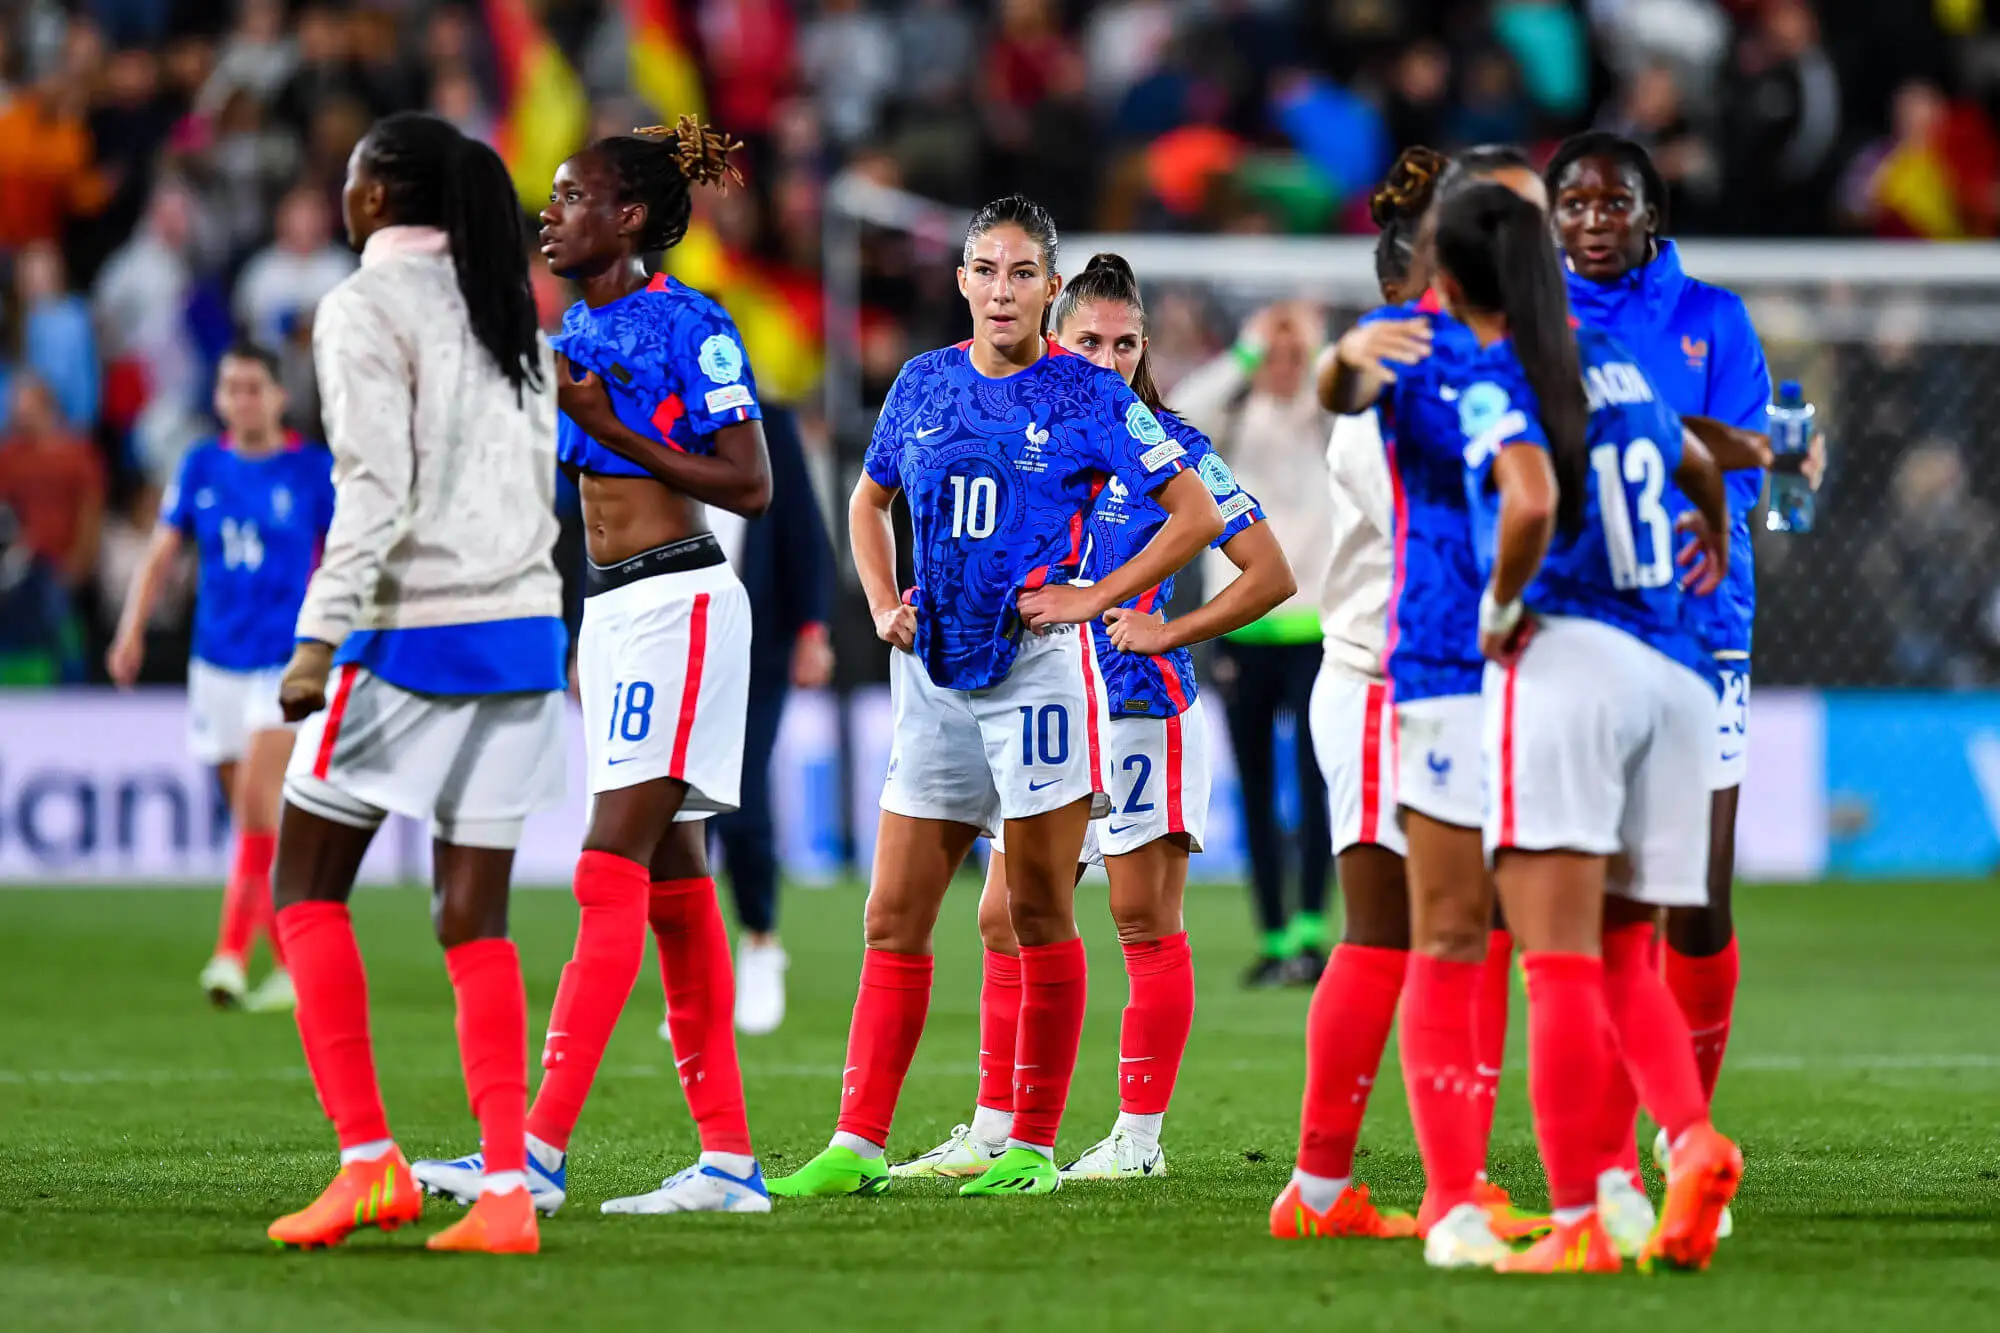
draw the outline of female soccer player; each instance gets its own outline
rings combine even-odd
[[[1686,276],[1668,229],[1666,189],[1646,151],[1632,141],[1598,131],[1573,137],[1561,146],[1545,173],[1557,233],[1566,256],[1569,303],[1579,320],[1611,333],[1630,349],[1673,410],[1761,433],[1772,388],[1760,342],[1740,296]],[[1728,580],[1716,596],[1693,603],[1696,629],[1721,671],[1706,902],[1668,912],[1666,976],[1695,1036],[1704,1087],[1712,1096],[1730,1031],[1739,968],[1731,909],[1736,811],[1747,760],[1747,708],[1755,585],[1749,519],[1762,494],[1762,473],[1746,470],[1727,473],[1734,546]],[[1633,1170],[1630,1091],[1613,1098],[1606,1110]]]
[[[1727,570],[1730,519],[1721,472],[1626,351],[1597,329],[1572,335],[1561,270],[1546,244],[1544,211],[1500,186],[1483,183],[1445,197],[1438,213],[1435,250],[1444,300],[1480,347],[1453,367],[1444,384],[1455,402],[1485,588],[1479,607],[1488,790],[1484,836],[1508,919],[1523,949],[1530,996],[1530,1091],[1556,1226],[1537,1246],[1496,1263],[1501,1272],[1617,1272],[1622,1262],[1596,1211],[1604,1147],[1600,1106],[1614,1062],[1602,1035],[1609,1022],[1628,1074],[1673,1141],[1674,1165],[1662,1219],[1640,1261],[1701,1269],[1711,1257],[1721,1216],[1741,1177],[1741,1153],[1713,1128],[1684,1021],[1648,950],[1654,907],[1697,903],[1704,897],[1706,730],[1714,695],[1714,664],[1687,625],[1681,586],[1711,594]],[[1679,525],[1695,537],[1678,561],[1694,566],[1677,582],[1674,528],[1664,498],[1671,483],[1695,505]],[[1629,864],[1614,880],[1609,861],[1621,852]]]
[[[970,1195],[1048,1194],[1061,1186],[1053,1150],[1077,1055],[1086,993],[1084,950],[1073,921],[1073,885],[1088,822],[1108,809],[1104,767],[1105,687],[1084,633],[1074,630],[1163,582],[1222,532],[1225,520],[1182,445],[1118,377],[1077,356],[1053,354],[1041,330],[1058,287],[1056,227],[1039,204],[1011,196],[980,209],[968,231],[958,280],[974,320],[974,338],[907,363],[884,404],[849,511],[855,562],[881,638],[891,643],[895,730],[866,922],[867,949],[848,1047],[840,1121],[832,1144],[793,1176],[770,1183],[774,1194],[880,1193],[890,1182],[882,1157],[897,1099],[927,1013],[932,972],[931,933],[949,878],[981,832],[1005,833],[1011,925],[1020,944],[1021,997],[1009,1149],[961,1191]],[[1145,548],[1091,585],[1075,584],[1092,507],[1103,492],[1151,498],[1167,516]],[[900,490],[913,515],[915,589],[898,594],[889,507]]]
[[[214,1005],[263,1011],[290,1009],[294,993],[272,925],[270,877],[285,768],[291,752],[293,729],[278,709],[279,677],[292,649],[293,627],[335,505],[330,456],[286,433],[281,422],[285,404],[276,355],[251,343],[238,343],[220,361],[213,402],[223,435],[197,445],[184,458],[143,561],[134,574],[107,661],[109,676],[123,689],[134,684],[143,662],[145,628],[160,588],[189,540],[195,544],[199,570],[192,657],[189,662],[189,746],[196,759],[216,767],[238,831],[215,952],[199,980]],[[245,967],[254,934],[269,935],[276,958],[272,972],[247,995]]]
[[[1406,841],[1411,951],[1402,1004],[1401,1063],[1428,1182],[1418,1224],[1430,1262],[1447,1267],[1487,1264],[1507,1251],[1500,1230],[1534,1229],[1482,1180],[1497,1065],[1481,1060],[1474,1009],[1488,973],[1488,933],[1494,902],[1478,839],[1481,819],[1479,660],[1476,639],[1477,581],[1453,403],[1442,395],[1440,376],[1477,348],[1458,322],[1405,305],[1373,314],[1339,340],[1329,392],[1337,410],[1355,414],[1380,402],[1394,502],[1396,552],[1384,660],[1396,711],[1396,799]],[[1490,148],[1471,151],[1444,171],[1438,192],[1482,179],[1498,182],[1539,204],[1544,198],[1540,179],[1516,149]]]
[[[647,268],[646,257],[679,244],[691,221],[691,189],[733,176],[727,137],[684,116],[678,124],[600,140],[560,165],[542,218],[542,251],[553,271],[580,284],[583,298],[567,312],[558,347],[559,458],[579,480],[589,560],[577,662],[593,804],[573,887],[581,910],[574,955],[561,976],[543,1057],[545,1075],[527,1119],[529,1172],[539,1208],[552,1214],[565,1198],[567,1145],[641,965],[649,922],[659,954],[678,1074],[701,1134],[702,1158],[649,1193],[602,1204],[611,1213],[768,1212],[770,1203],[749,1137],[733,1025],[734,990],[728,939],[706,858],[705,820],[738,804],[752,629],[747,595],[706,523],[705,504],[754,518],[769,504],[771,479],[755,386],[734,322],[715,301]],[[425,1188],[470,1199],[484,1166],[478,1155],[417,1164]]]
[[[1261,617],[1293,594],[1297,581],[1253,498],[1242,490],[1206,438],[1164,408],[1149,362],[1146,317],[1137,280],[1122,256],[1100,253],[1056,296],[1051,321],[1056,344],[1120,375],[1179,444],[1220,506],[1227,527],[1214,543],[1242,573],[1206,605],[1169,625],[1158,609],[1172,600],[1173,576],[1104,615],[1110,630],[1084,625],[1107,685],[1112,812],[1087,842],[1086,859],[1103,861],[1109,880],[1109,904],[1125,956],[1129,993],[1121,1024],[1118,1121],[1110,1134],[1061,1170],[1064,1179],[1115,1179],[1165,1175],[1160,1133],[1188,1040],[1194,1005],[1194,974],[1181,910],[1190,852],[1200,850],[1209,799],[1208,724],[1199,700],[1189,646]],[[928,1153],[891,1169],[892,1176],[976,1176],[1005,1152],[1012,1121],[1013,1068],[1021,998],[1019,947],[1009,919],[1005,849],[996,841],[979,910],[985,960],[980,1014],[980,1091],[973,1119]],[[1167,517],[1157,504],[1112,486],[1101,495],[1090,519],[1082,576],[1094,580],[1143,550]]]
[[[560,801],[564,786],[563,695],[566,679],[560,580],[554,568],[555,399],[551,358],[538,331],[517,194],[499,155],[435,116],[404,112],[376,123],[352,153],[343,194],[343,218],[362,265],[317,307],[314,354],[335,468],[336,504],[322,563],[311,579],[279,695],[288,720],[304,720],[287,775],[276,862],[278,926],[298,990],[297,1022],[318,1095],[340,1138],[342,1169],[315,1203],[270,1225],[272,1239],[301,1247],[337,1244],[360,1225],[392,1229],[419,1218],[422,1196],[387,1126],[374,1070],[366,982],[346,903],[374,831],[390,811],[430,821],[433,840],[433,920],[456,994],[458,1043],[486,1154],[482,1193],[467,1217],[427,1241],[432,1249],[533,1253],[540,1243],[525,1173],[526,1006],[517,952],[506,936],[509,873],[525,816]]]

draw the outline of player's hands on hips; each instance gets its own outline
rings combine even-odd
[[[302,641],[297,644],[281,678],[279,700],[284,718],[289,722],[298,722],[325,707],[327,685],[331,670],[333,651],[332,645],[316,641]]]
[[[1728,571],[1728,531],[1715,532],[1699,511],[1688,511],[1676,522],[1676,529],[1689,538],[1677,554],[1677,563],[1685,570],[1680,579],[1683,589],[1695,595],[1708,595],[1717,588]]]
[[[1103,619],[1110,626],[1109,637],[1112,645],[1120,651],[1149,656],[1156,656],[1173,648],[1164,616],[1156,612],[1141,612],[1132,608],[1114,607],[1104,613]]]
[[[1524,614],[1513,628],[1504,632],[1482,633],[1480,637],[1480,650],[1483,656],[1489,660],[1504,666],[1517,659],[1535,633],[1536,623],[1532,614]]]
[[[1393,381],[1397,378],[1394,365],[1414,365],[1427,358],[1432,350],[1432,329],[1425,318],[1377,321],[1356,326],[1343,335],[1336,345],[1336,355],[1346,366]]]
[[[832,679],[835,661],[826,626],[822,624],[809,624],[801,630],[794,643],[791,665],[791,680],[794,687],[802,689],[815,689],[825,687]]]
[[[1040,634],[1058,625],[1083,623],[1096,618],[1105,609],[1091,587],[1070,584],[1048,585],[1021,593],[1017,599],[1017,609],[1026,628]]]
[[[879,639],[906,652],[913,651],[916,616],[914,606],[900,602],[893,607],[874,613],[875,631]]]
[[[596,373],[585,368],[580,376],[566,357],[559,353],[555,357],[558,405],[561,411],[587,433],[597,436],[596,427],[617,422],[604,382]]]
[[[140,636],[120,633],[107,650],[106,659],[107,672],[113,682],[121,689],[129,689],[135,682],[143,662],[143,640]]]

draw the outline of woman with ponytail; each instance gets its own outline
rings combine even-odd
[[[278,927],[297,990],[296,1018],[320,1103],[338,1131],[341,1170],[315,1203],[272,1224],[267,1234],[284,1245],[327,1247],[363,1225],[392,1230],[419,1217],[422,1197],[388,1127],[372,1062],[366,982],[346,903],[375,830],[390,811],[428,822],[433,837],[433,921],[456,995],[460,1054],[486,1154],[472,1214],[428,1240],[430,1249],[530,1253],[539,1245],[525,1159],[526,1007],[518,956],[506,933],[510,868],[526,815],[562,800],[566,639],[553,561],[556,390],[549,350],[539,335],[525,261],[523,215],[501,158],[436,116],[403,113],[377,123],[352,153],[342,200],[347,234],[362,264],[317,306],[313,347],[336,483],[333,519],[297,621],[297,647],[281,681],[280,704],[288,721],[303,719],[285,783],[274,876]]]
[[[1109,879],[1109,903],[1125,959],[1130,995],[1120,1023],[1119,1116],[1111,1133],[1060,1169],[1064,1180],[1147,1178],[1167,1173],[1160,1137],[1191,1027],[1195,976],[1181,909],[1191,851],[1200,851],[1209,798],[1208,732],[1189,647],[1256,620],[1293,594],[1297,580],[1253,497],[1242,490],[1206,438],[1166,409],[1152,375],[1143,302],[1136,277],[1122,256],[1099,253],[1057,295],[1050,311],[1053,345],[1117,373],[1154,414],[1220,505],[1226,526],[1212,544],[1242,573],[1209,603],[1168,624],[1160,610],[1172,598],[1173,576],[1108,610],[1103,625],[1084,626],[1105,682],[1111,720],[1106,738],[1112,812],[1086,842],[1085,861],[1103,863]],[[1005,840],[996,838],[979,913],[985,960],[980,1016],[980,1081],[974,1116],[937,1148],[890,1169],[893,1176],[975,1176],[1004,1153],[1013,1123],[1013,1071],[1021,1000],[1020,949],[1010,918]],[[1089,519],[1083,577],[1094,582],[1142,550],[1166,523],[1166,510],[1120,483],[1102,493]]]
[[[1426,386],[1454,402],[1474,546],[1485,585],[1477,607],[1478,644],[1484,656],[1485,847],[1529,980],[1529,1090],[1553,1209],[1553,1230],[1529,1251],[1497,1259],[1501,1272],[1618,1272],[1622,1255],[1599,1210],[1605,1177],[1623,1175],[1606,1147],[1602,1110],[1619,1064],[1670,1141],[1672,1166],[1660,1221],[1639,1251],[1640,1267],[1706,1268],[1744,1165],[1739,1150],[1713,1128],[1686,1021],[1645,943],[1656,911],[1706,903],[1709,739],[1720,679],[1683,594],[1712,595],[1727,571],[1730,517],[1721,471],[1631,355],[1605,332],[1572,332],[1562,273],[1541,208],[1496,184],[1476,184],[1442,202],[1434,235],[1439,291],[1475,349],[1436,366]],[[1694,538],[1676,555],[1676,527]]]
[[[546,1073],[527,1118],[528,1171],[539,1208],[552,1213],[565,1200],[567,1148],[603,1055],[640,971],[649,924],[657,945],[679,1078],[700,1133],[701,1159],[649,1192],[604,1203],[608,1213],[769,1212],[769,1199],[749,1136],[733,1026],[734,984],[728,941],[706,855],[706,819],[738,806],[748,700],[751,629],[749,600],[708,521],[710,506],[755,519],[769,503],[771,479],[755,379],[731,316],[710,298],[650,269],[646,258],[678,245],[690,225],[692,188],[738,181],[728,137],[686,116],[677,123],[596,141],[558,167],[542,219],[541,250],[552,270],[582,289],[557,338],[558,458],[578,483],[586,532],[585,606],[576,656],[592,814],[573,882],[581,913],[574,953],[558,984],[543,1061]],[[471,1203],[487,1166],[479,1155],[417,1163],[416,1177],[428,1189]]]

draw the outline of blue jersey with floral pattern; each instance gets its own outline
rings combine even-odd
[[[1197,695],[1196,677],[1191,651],[1184,646],[1157,657],[1115,650],[1103,625],[1091,628],[1112,716],[1166,717],[1185,712]],[[1114,477],[1100,495],[1089,522],[1083,576],[1095,581],[1135,557],[1166,522],[1166,512],[1151,496],[1135,495]],[[1226,527],[1212,544],[1217,549],[1264,516],[1254,498],[1238,486],[1233,473],[1205,435],[1168,411],[1155,414],[1169,437],[1186,448],[1185,465],[1195,468],[1221,509]],[[1122,605],[1145,612],[1163,610],[1174,594],[1173,576]]]
[[[714,433],[731,424],[762,419],[755,384],[738,332],[729,314],[711,298],[664,275],[656,275],[646,287],[595,309],[580,301],[566,311],[562,331],[550,342],[576,366],[595,372],[604,384],[617,417],[629,430],[683,453],[712,454]],[[558,460],[586,472],[605,476],[650,476],[644,469],[604,447],[563,414],[558,414]]]
[[[1114,482],[1133,495],[1149,495],[1183,469],[1187,452],[1115,373],[1055,347],[1029,367],[1003,378],[987,378],[971,365],[967,343],[921,355],[906,363],[883,405],[863,464],[868,476],[883,487],[902,490],[911,515],[914,538],[916,628],[914,650],[935,685],[956,690],[986,689],[1004,679],[1017,653],[1022,626],[1015,603],[1022,591],[1075,578],[1082,560],[1086,522],[1101,492]]]

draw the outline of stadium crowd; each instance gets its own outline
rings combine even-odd
[[[797,291],[816,287],[823,187],[840,168],[963,206],[1006,186],[1042,198],[1062,220],[1103,229],[1315,233],[1366,229],[1365,190],[1399,146],[1513,140],[1542,144],[1594,123],[1651,147],[1669,184],[1677,233],[1959,238],[2000,234],[2000,13],[1975,0],[1337,0],[1317,6],[1278,0],[1004,0],[988,7],[952,0],[685,0],[676,11],[716,121],[747,142],[748,190],[702,207],[717,245]],[[425,107],[502,146],[516,84],[489,35],[490,6],[406,0],[200,4],[179,0],[26,0],[0,28],[0,685],[101,678],[102,649],[180,456],[213,428],[208,402],[216,359],[240,335],[279,351],[294,426],[311,437],[318,417],[309,343],[314,305],[354,264],[340,233],[337,194],[349,151],[375,116]],[[1869,547],[1843,556],[1885,600],[1876,678],[1955,684],[1995,678],[1999,527],[1956,419],[1921,423],[1889,401],[1858,424],[1852,443],[1882,439],[1885,522]],[[530,7],[582,80],[598,134],[662,118],[630,96],[625,9],[599,0],[549,0]],[[892,370],[910,351],[961,335],[923,285],[887,251],[871,254],[864,292],[883,340],[863,360]],[[156,610],[151,678],[176,679],[186,648],[186,583]],[[1911,402],[1936,386],[1881,347],[1853,350]],[[1192,329],[1162,360],[1185,372],[1233,331]],[[810,400],[810,378],[758,368],[773,396]],[[543,318],[557,320],[567,295],[536,263]],[[1970,575],[1952,553],[1982,552]]]

